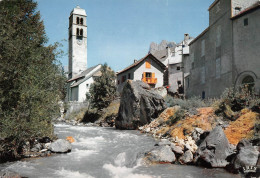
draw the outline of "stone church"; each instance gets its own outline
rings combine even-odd
[[[94,78],[100,76],[100,72],[101,66],[100,64],[92,67],[87,68],[87,15],[85,10],[78,6],[74,8],[70,14],[69,21],[69,29],[68,27],[69,35],[68,39],[69,43],[69,63],[68,78],[67,85],[68,83],[67,92],[67,101],[73,101],[84,102],[86,99],[86,93],[88,93],[90,85],[94,82]]]

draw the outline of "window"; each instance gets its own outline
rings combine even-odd
[[[191,68],[194,69],[194,53],[192,53],[190,58],[191,62]]]
[[[131,79],[131,73],[128,74],[128,79]]]
[[[80,29],[80,36],[83,36],[83,29]]]
[[[247,87],[247,88],[251,93],[253,91],[255,83],[254,78],[251,76],[247,76],[243,78],[242,82],[242,86]]]
[[[148,72],[146,73],[145,74],[146,79],[147,78],[151,78],[152,76],[152,74]]]
[[[121,82],[122,83],[126,81],[126,75],[124,75],[123,77],[122,75]]]
[[[76,24],[79,24],[79,17],[77,17],[76,20]]]
[[[201,69],[201,84],[204,84],[205,82],[205,72],[206,74],[205,70],[205,66],[204,65]]]
[[[86,84],[87,89],[89,86],[89,84]]]
[[[205,40],[202,40],[201,45],[201,57],[204,56],[205,56]]]
[[[248,26],[248,18],[245,18],[244,21],[244,26]]]
[[[79,33],[79,28],[77,28],[76,31],[76,35],[79,36],[80,32]]]
[[[180,70],[182,68],[179,66],[177,66],[177,70]]]
[[[118,86],[120,84],[120,80],[118,80]]]
[[[202,91],[202,98],[204,101],[205,97],[205,91]]]
[[[83,25],[83,18],[80,19],[80,24]]]
[[[181,85],[181,81],[179,79],[177,82],[178,85]]]
[[[216,44],[216,47],[219,47],[221,43],[221,26],[218,26],[217,29]]]
[[[145,64],[146,68],[151,68],[151,63],[148,61],[146,61]]]
[[[221,74],[221,61],[219,57],[217,60],[216,58],[216,78],[220,78]]]

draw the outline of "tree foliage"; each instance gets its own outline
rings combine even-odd
[[[90,87],[90,94],[91,102],[92,106],[100,110],[106,107],[112,102],[115,97],[116,93],[115,77],[115,73],[106,65],[108,64],[104,64],[101,68],[101,76],[94,78],[94,82]]]
[[[40,14],[36,9],[38,4],[30,0],[16,0],[14,1],[4,0],[0,2],[0,131],[0,137],[12,137],[18,142],[26,138],[29,139],[33,137],[52,136],[53,130],[51,119],[59,112],[58,102],[65,95],[63,90],[65,79],[60,66],[57,60],[57,56],[61,53],[57,50],[58,44],[46,46],[47,38],[45,33],[43,21],[42,22]]]

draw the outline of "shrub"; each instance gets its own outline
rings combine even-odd
[[[173,125],[179,121],[179,120],[184,119],[186,114],[186,110],[182,109],[178,109],[174,114],[173,116],[169,116],[171,117],[165,122],[169,125]]]
[[[240,111],[245,108],[249,108],[254,110],[255,108],[259,108],[260,104],[260,100],[258,96],[248,90],[248,89],[246,86],[238,89],[230,88],[225,90],[222,95],[220,100],[215,104],[215,112],[217,115],[221,115],[230,119],[234,119],[233,118],[236,114],[236,112]]]
[[[116,95],[116,94],[115,73],[106,65],[108,64],[104,64],[101,69],[101,76],[94,79],[94,83],[90,85],[90,94],[86,97],[90,99],[92,107],[96,108],[99,110],[101,110],[106,107],[115,99]]]
[[[188,109],[194,108],[207,107],[211,105],[214,100],[202,100],[198,97],[193,97],[189,99],[184,99],[174,98],[168,95],[165,100],[167,107],[172,107],[177,105],[181,107],[183,109],[190,110]]]

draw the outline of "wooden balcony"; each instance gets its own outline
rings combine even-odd
[[[157,78],[143,78],[142,81],[148,84],[156,84],[157,82]]]

